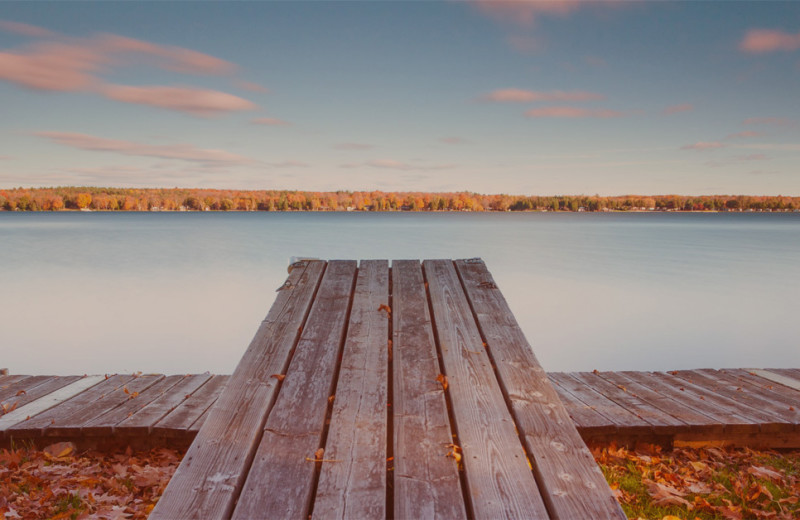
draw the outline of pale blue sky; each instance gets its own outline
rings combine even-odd
[[[800,194],[800,2],[484,2],[149,2],[141,3],[3,2],[0,18],[0,187],[74,185],[137,187],[209,187],[251,189],[469,191],[522,194]]]

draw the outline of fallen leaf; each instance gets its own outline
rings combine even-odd
[[[320,448],[314,452],[316,453],[314,454],[316,459],[320,460],[323,458],[324,452],[324,448]]]
[[[436,379],[437,382],[441,383],[443,390],[447,391],[448,383],[447,378],[444,374],[439,374]]]
[[[286,376],[283,374],[273,374],[269,377],[277,379],[278,381],[282,381],[284,380]]]
[[[387,313],[387,315],[391,315],[391,309],[388,305],[384,304],[380,304],[378,311],[385,310]]]
[[[61,458],[66,457],[76,452],[76,445],[71,442],[60,442],[49,445],[42,450],[45,455],[54,458]]]
[[[16,396],[25,395],[26,395],[26,392],[23,388],[16,393]]]

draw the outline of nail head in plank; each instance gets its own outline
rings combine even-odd
[[[339,461],[335,463],[323,463],[315,498],[313,516],[320,518],[386,518],[386,511],[387,403],[389,314],[380,307],[389,303],[389,270],[387,260],[361,262],[356,285],[327,439],[325,445],[324,458]]]
[[[420,263],[415,260],[396,260],[392,262],[393,376],[394,480],[394,517],[400,519],[421,518],[466,519],[466,511],[455,459],[445,456],[448,450],[447,445],[453,442],[442,385],[436,379],[440,372],[429,310]]]
[[[314,455],[321,444],[330,395],[335,383],[334,378],[346,328],[347,313],[355,279],[357,266],[355,261],[330,261],[273,408],[268,417],[260,443],[233,513],[232,519],[273,518],[307,518],[311,505],[315,470]]]
[[[501,383],[509,399],[528,452],[534,459],[533,464],[542,494],[552,515],[559,518],[627,518],[614,497],[593,457],[584,443],[516,321],[506,301],[485,265],[480,259],[455,261],[455,263],[480,329],[491,353]]]
[[[224,518],[231,514],[237,496],[260,439],[265,421],[277,390],[278,381],[270,375],[283,373],[289,361],[290,354],[298,338],[326,264],[318,261],[311,261],[293,269],[286,282],[277,293],[276,300],[218,399],[150,516],[150,520],[182,518]]]
[[[475,518],[497,518],[504,516],[519,518],[550,518],[516,431],[516,426],[505,401],[453,264],[448,260],[424,260],[423,267],[429,290],[432,312],[447,379],[453,417],[461,446],[469,498]]]

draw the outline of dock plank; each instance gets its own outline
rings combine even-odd
[[[726,369],[721,371],[725,377],[732,378],[742,384],[746,385],[750,388],[756,388],[774,401],[781,403],[788,407],[797,407],[800,403],[800,391],[778,384],[755,375],[745,370],[739,369]]]
[[[451,260],[424,260],[423,267],[429,290],[433,318],[441,352],[452,408],[452,412],[460,445],[471,509],[476,518],[550,518],[517,433],[515,423],[508,409],[456,271]]]
[[[162,376],[157,377],[150,385],[140,390],[129,388],[128,398],[116,407],[104,413],[84,422],[80,428],[82,434],[87,436],[106,435],[112,434],[117,425],[131,416],[168,391],[184,377],[180,375]]]
[[[82,393],[97,384],[105,380],[105,376],[83,376],[69,384],[51,392],[15,410],[0,417],[0,431],[4,432],[13,426],[28,421],[42,413],[63,403]],[[14,431],[18,435],[25,435],[26,429],[22,428]],[[34,429],[29,431],[36,435],[40,434],[41,430]]]
[[[505,393],[508,397],[528,454],[533,456],[533,467],[543,497],[552,517],[565,519],[580,518],[622,519],[627,518],[615,499],[593,457],[581,438],[513,315],[505,299],[482,261],[459,260],[455,263],[480,330],[486,342]]]
[[[581,401],[576,397],[558,385],[556,380],[552,378],[552,373],[548,375],[553,386],[557,393],[559,399],[564,406],[572,420],[579,429],[583,430],[590,431],[594,434],[607,434],[615,432],[618,426],[612,421]]]
[[[618,386],[591,372],[572,372],[570,375],[584,383],[608,399],[615,402],[624,408],[632,412],[639,418],[649,423],[657,434],[672,434],[680,427],[685,426],[684,422],[663,411],[628,391],[624,385]]]
[[[721,433],[725,427],[722,423],[687,406],[683,403],[674,399],[670,396],[647,387],[619,372],[599,372],[599,375],[613,384],[624,387],[628,392],[658,408],[676,418],[686,425],[688,431],[711,433],[714,432]]]
[[[72,417],[83,413],[88,410],[90,414],[99,409],[104,409],[106,402],[102,401],[106,394],[110,394],[134,379],[134,375],[117,375],[108,376],[96,384],[51,408],[39,414],[24,422],[8,428],[8,432],[35,436],[44,435],[46,430],[54,426],[71,423]]]
[[[207,418],[150,516],[151,520],[182,518],[224,518],[230,516],[236,499],[258,445],[266,419],[276,394],[278,381],[270,375],[284,373],[326,266],[324,262],[312,261],[292,270],[287,281],[279,291],[273,305]]]
[[[324,454],[325,459],[340,461],[335,463],[323,463],[313,509],[314,518],[339,518],[343,519],[386,518],[386,488],[388,369],[389,314],[380,307],[389,304],[389,261],[361,261],[355,289],[347,334]]]
[[[761,369],[750,369],[751,372],[760,377],[795,390],[800,390],[800,381],[792,377],[788,377],[774,371]]]
[[[126,435],[141,433],[151,433],[154,425],[176,408],[212,377],[210,373],[180,376],[178,381],[166,391],[144,406],[141,406],[129,416],[118,423],[114,428],[114,432]]]
[[[13,375],[3,376],[3,380],[0,386],[0,402],[2,402],[9,398],[14,396],[21,390],[25,390],[28,385],[27,380],[35,376],[23,375]]]
[[[357,269],[356,261],[329,261],[322,282],[276,400],[265,426],[263,435],[232,516],[233,519],[273,518],[307,518],[314,490],[315,453],[321,445],[330,396],[335,385],[336,366],[346,332],[346,319]]]
[[[445,456],[448,450],[447,445],[453,442],[443,388],[436,378],[441,372],[439,365],[421,266],[417,260],[394,260],[392,264],[393,371],[394,483],[394,518],[403,519],[421,518],[458,519],[467,517],[457,466],[454,459]]]
[[[150,429],[151,433],[170,435],[175,433],[183,435],[192,428],[199,418],[205,414],[217,400],[224,389],[230,376],[224,375],[214,375],[196,390],[190,394],[184,395],[185,399],[164,417],[156,422]],[[194,431],[200,431],[198,426]]]
[[[794,424],[800,416],[797,412],[791,412],[785,407],[779,406],[772,400],[761,396],[757,393],[748,392],[743,387],[734,385],[714,372],[704,372],[697,370],[681,370],[673,373],[683,379],[713,391],[714,393],[727,398],[756,410],[763,414],[765,419],[761,424],[762,431],[790,431],[794,429]],[[772,418],[771,422],[768,417]]]
[[[38,383],[23,390],[25,393],[4,399],[3,404],[8,406],[8,410],[18,409],[36,400],[76,381],[82,376],[44,376]]]

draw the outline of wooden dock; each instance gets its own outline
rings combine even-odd
[[[4,445],[22,440],[43,444],[68,439],[85,446],[172,445],[189,449],[152,518],[224,518],[305,517],[410,518],[449,517],[494,518],[624,518],[583,441],[658,442],[663,444],[722,443],[767,447],[800,447],[800,369],[558,373],[544,373],[482,260],[433,261],[361,261],[302,262],[295,265],[233,375],[0,376],[0,432]]]

